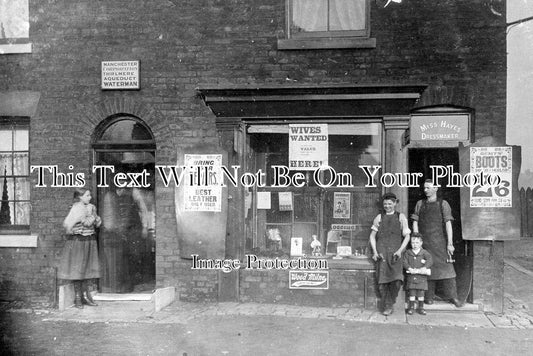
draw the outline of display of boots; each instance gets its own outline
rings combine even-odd
[[[73,283],[74,287],[75,295],[74,301],[74,305],[76,308],[83,309],[82,296],[82,288],[81,281],[77,280],[76,279]]]
[[[81,282],[82,284],[82,293],[81,297],[82,299],[82,303],[87,305],[90,306],[97,306],[98,304],[93,300],[91,295],[88,289],[88,281],[85,280]]]

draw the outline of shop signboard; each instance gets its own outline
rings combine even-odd
[[[315,171],[320,167],[328,164],[328,124],[291,124],[289,127],[289,170],[304,171]]]
[[[294,270],[289,270],[289,289],[329,289],[329,271],[316,271]]]
[[[357,230],[360,225],[356,224],[332,224],[331,226],[331,230],[338,231],[357,231]]]
[[[470,124],[470,115],[466,113],[461,114],[423,114],[415,114],[411,116],[409,135],[411,141],[422,141],[426,142],[445,141],[459,141],[464,142],[470,140],[471,127]]]
[[[140,89],[139,66],[139,61],[103,61],[101,64],[101,88],[107,90],[117,90],[136,89]]]

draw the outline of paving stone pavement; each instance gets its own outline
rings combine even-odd
[[[392,315],[387,317],[374,310],[369,310],[342,308],[310,307],[286,305],[250,303],[234,303],[230,302],[209,304],[176,302],[158,312],[151,311],[145,304],[132,302],[101,302],[99,306],[94,308],[87,307],[82,310],[71,308],[61,312],[56,310],[38,310],[32,311],[43,316],[43,321],[59,321],[120,323],[127,322],[169,324],[185,324],[189,321],[212,316],[279,316],[293,318],[340,320],[350,322],[363,322],[393,324],[402,324],[436,326],[450,326],[486,328],[513,328],[518,329],[533,328],[533,318],[521,310],[513,310],[509,314],[499,315],[473,311],[450,312],[430,311],[427,316],[414,315],[408,316],[402,311],[397,311]],[[514,303],[510,298],[508,303]]]
[[[242,303],[196,303],[176,302],[158,312],[154,312],[150,301],[101,301],[99,307],[87,307],[83,309],[69,308],[63,311],[52,309],[25,309],[15,303],[0,305],[0,308],[15,313],[34,313],[41,316],[43,321],[67,321],[92,323],[97,322],[127,322],[173,324],[185,324],[189,321],[210,316],[279,316],[293,318],[340,320],[344,321],[435,326],[449,326],[490,328],[533,329],[533,314],[530,308],[533,303],[533,277],[507,264],[505,270],[506,281],[505,312],[501,315],[486,313],[467,308],[453,312],[438,310],[439,306],[428,306],[428,315],[424,316],[416,314],[409,316],[398,310],[390,316],[383,316],[377,310],[321,307],[312,307],[276,304]]]

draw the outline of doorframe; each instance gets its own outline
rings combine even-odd
[[[152,152],[154,156],[154,166],[157,161],[157,148],[154,134],[149,125],[144,121],[135,115],[124,113],[118,113],[109,116],[101,121],[95,128],[91,136],[91,167],[97,164],[97,154],[107,152]],[[140,124],[151,136],[152,140],[143,140],[112,142],[98,142],[99,138],[104,134],[109,127],[118,122],[124,120],[130,120]],[[98,199],[98,183],[96,178],[92,180],[91,189],[94,193],[94,200]],[[157,282],[157,269],[155,265],[156,259],[154,257],[154,282]],[[157,196],[156,191],[157,187],[155,178],[153,184],[154,196]],[[98,250],[100,254],[100,237],[98,232],[97,237]],[[101,291],[101,282],[99,277],[97,284],[98,290]],[[157,203],[154,197],[154,210],[157,212]],[[155,257],[157,256],[157,246],[155,243]],[[91,168],[91,174],[93,173]],[[156,219],[157,222],[157,214]]]

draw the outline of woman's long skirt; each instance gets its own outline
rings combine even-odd
[[[81,235],[68,235],[67,240],[61,253],[61,257],[58,272],[58,279],[75,280],[79,280],[96,278],[100,278],[100,268],[99,264],[97,243],[96,239],[96,235],[85,236]]]

